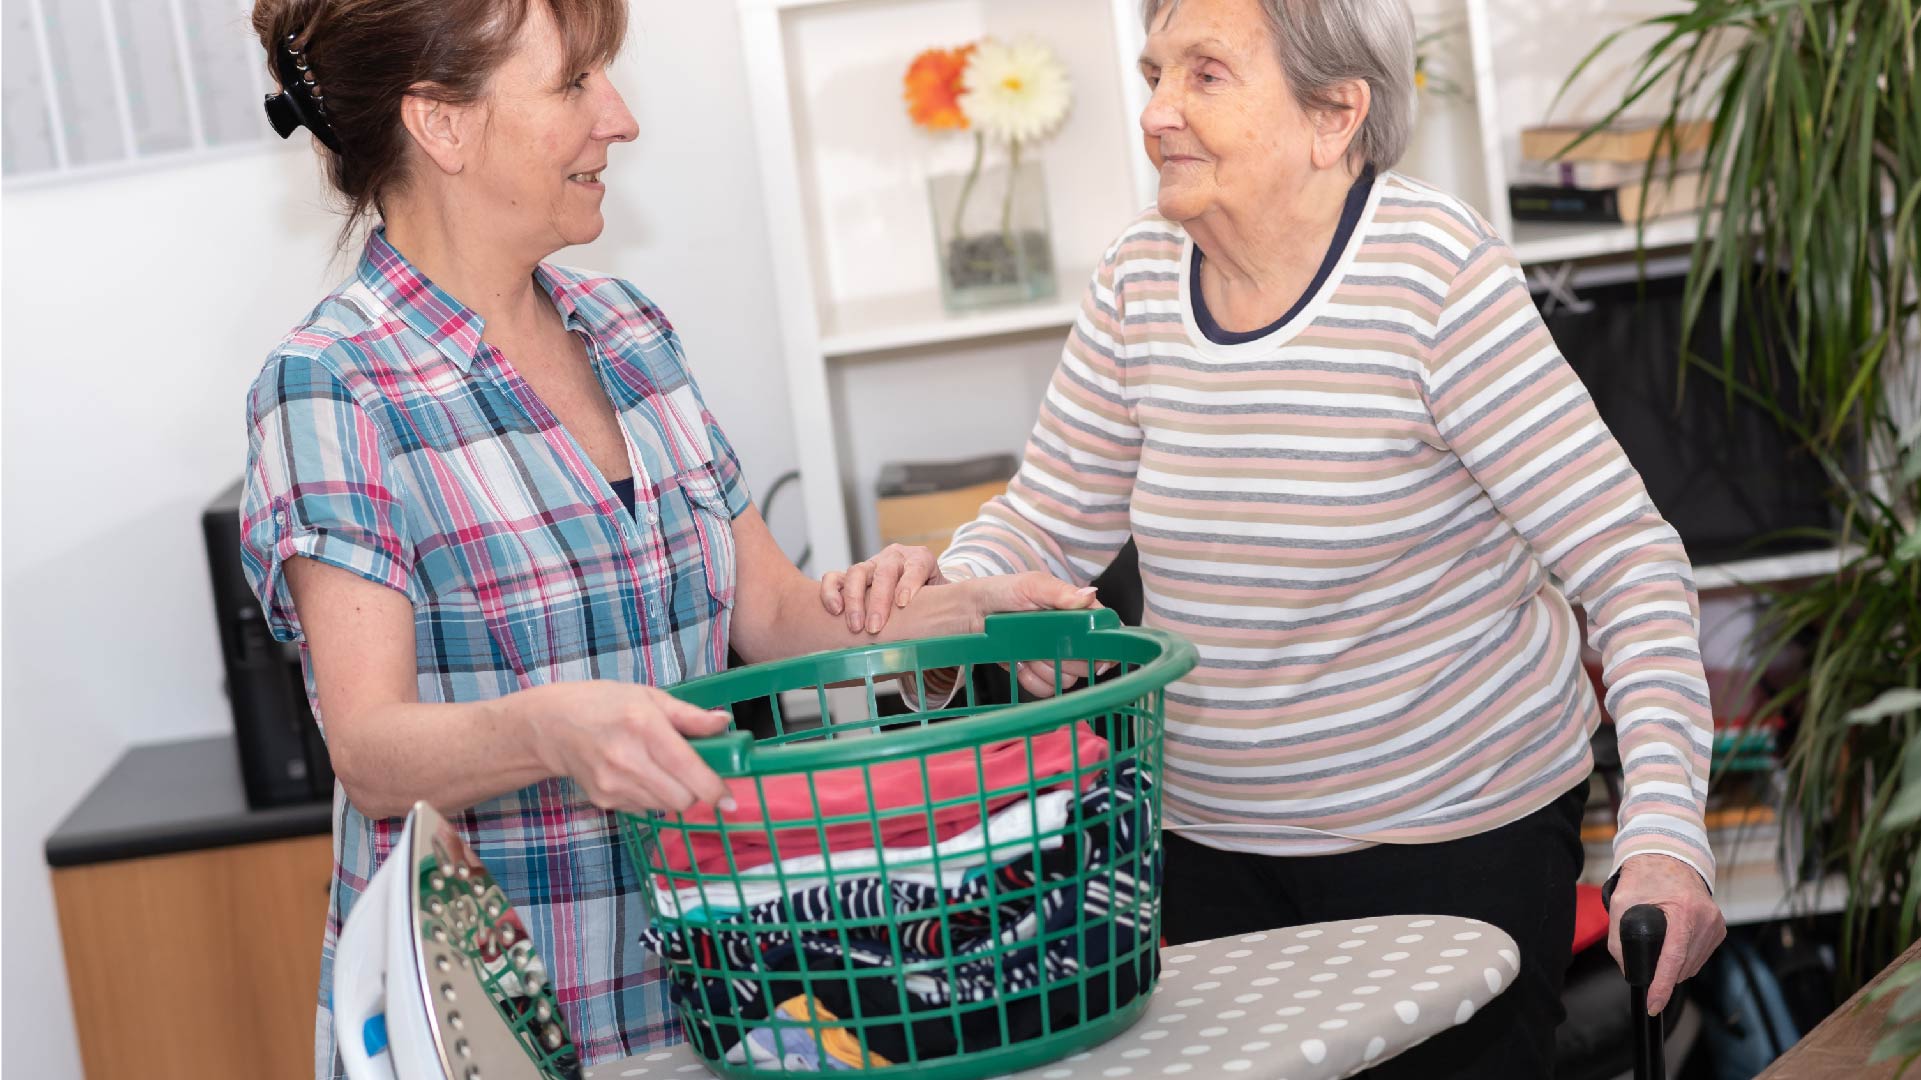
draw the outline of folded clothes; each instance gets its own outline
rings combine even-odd
[[[1031,852],[1036,836],[1042,850],[1057,848],[1076,792],[1058,789],[1031,799],[1021,798],[992,814],[984,829],[978,825],[932,846],[837,851],[788,859],[722,879],[657,894],[661,914],[691,922],[724,920],[803,891],[841,880],[864,878],[871,880],[884,865],[888,881],[956,888],[987,866]]]
[[[658,831],[660,858],[671,873],[657,877],[662,889],[690,888],[699,876],[728,876],[735,872],[826,850],[924,846],[938,843],[979,825],[987,813],[1098,765],[1107,758],[1107,742],[1084,723],[1038,736],[868,766],[727,781],[737,809],[723,813],[703,804],[681,814],[684,830],[670,826]]]
[[[745,1038],[727,1052],[727,1061],[736,1064],[777,1065],[781,1070],[804,1072],[843,1071],[885,1067],[893,1063],[880,1055],[862,1051],[858,1037],[845,1028],[822,1027],[817,1036],[811,1028],[776,1025],[749,1029]],[[776,1011],[775,1019],[805,1023],[837,1021],[839,1017],[809,997],[799,996],[783,1002]]]
[[[729,922],[692,926],[663,921],[642,933],[642,944],[677,963],[672,996],[714,1019],[692,1032],[703,1054],[717,1058],[750,1034],[776,1003],[804,994],[836,1016],[857,1018],[867,1050],[898,1064],[995,1049],[1106,1013],[1133,1000],[1152,980],[1157,953],[1150,945],[1158,907],[1159,857],[1144,779],[1130,761],[1076,799],[1069,841],[1050,850],[1022,855],[952,888],[870,878],[801,891]],[[834,929],[804,928],[831,919]]]
[[[744,973],[767,968],[770,956],[791,949],[814,950],[816,934],[830,942],[829,958],[839,956],[838,930],[849,934],[848,950],[871,966],[887,961],[864,944],[877,941],[884,955],[889,940],[899,939],[908,955],[924,958],[978,951],[994,944],[1031,939],[1039,924],[1031,891],[1017,900],[996,904],[988,893],[994,888],[983,874],[956,888],[874,877],[839,880],[766,903],[726,921],[681,924],[688,956],[705,968]],[[939,984],[915,982],[917,975],[906,976],[910,988],[931,998],[943,995]],[[1008,879],[1010,889],[1032,886],[1017,875]],[[797,929],[800,935],[791,941],[784,935]]]

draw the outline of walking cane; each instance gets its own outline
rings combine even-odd
[[[1620,941],[1624,970],[1630,989],[1630,1025],[1633,1031],[1635,1080],[1665,1080],[1663,1017],[1648,1015],[1647,1000],[1666,932],[1666,920],[1662,909],[1652,905],[1638,905],[1626,912],[1620,924]]]

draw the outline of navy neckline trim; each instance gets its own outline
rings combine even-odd
[[[1346,198],[1335,234],[1313,280],[1287,312],[1271,324],[1251,331],[1228,331],[1219,324],[1207,307],[1200,281],[1200,271],[1204,255],[1197,244],[1193,248],[1189,277],[1192,310],[1197,327],[1208,341],[1222,345],[1236,345],[1258,340],[1283,328],[1301,313],[1324,286],[1348,245],[1366,207],[1375,176],[1373,168],[1370,164],[1354,182]]]

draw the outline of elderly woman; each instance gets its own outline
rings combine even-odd
[[[783,556],[751,502],[731,447],[705,407],[669,321],[630,283],[545,262],[556,251],[598,236],[610,148],[635,138],[636,124],[604,71],[624,37],[626,0],[471,0],[434,4],[364,0],[258,0],[253,21],[282,90],[267,106],[283,137],[304,124],[324,146],[328,177],[354,213],[378,216],[353,273],[275,347],[251,391],[242,553],[277,638],[300,641],[313,713],[323,719],[336,775],[334,876],[323,948],[316,1076],[340,1075],[327,995],[336,934],[417,799],[447,811],[506,891],[544,959],[584,1064],[678,1040],[660,965],[641,950],[641,883],[620,853],[614,812],[725,803],[726,789],[685,741],[724,729],[727,718],[682,704],[657,688],[714,671],[731,644],[748,659],[767,659],[861,640],[818,606],[817,587]],[[986,612],[1091,603],[1058,580],[1033,574],[913,606],[898,632],[917,635],[977,628]]]
[[[1175,942],[1305,922],[1420,911],[1479,917],[1505,929],[1521,947],[1518,982],[1480,1016],[1381,1070],[1412,1076],[1547,1076],[1583,851],[1577,835],[1600,710],[1583,672],[1573,600],[1585,607],[1627,767],[1612,909],[1655,902],[1671,926],[1649,1005],[1659,1010],[1723,937],[1702,818],[1711,730],[1689,562],[1538,317],[1510,247],[1464,202],[1390,170],[1406,148],[1413,111],[1413,24],[1402,0],[1146,0],[1144,148],[1161,173],[1158,206],[1131,224],[1101,259],[1016,477],[940,558],[895,548],[823,583],[825,607],[871,632],[924,583],[1040,570],[1085,585],[1132,536],[1138,545],[1147,623],[1189,636],[1203,660],[1168,696],[1165,932]]]

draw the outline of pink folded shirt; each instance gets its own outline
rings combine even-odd
[[[727,781],[737,809],[718,815],[713,807],[700,804],[681,815],[685,823],[772,826],[725,833],[661,831],[661,853],[669,869],[679,875],[693,869],[706,876],[730,873],[727,845],[732,846],[732,868],[746,870],[776,861],[820,853],[823,831],[829,850],[931,846],[982,824],[985,816],[978,793],[987,792],[986,814],[1027,796],[1030,777],[1036,792],[1059,784],[1075,771],[1085,773],[1107,758],[1108,744],[1085,723],[1028,739],[1015,739],[978,748],[960,749],[930,756],[914,759],[814,773]],[[819,828],[816,821],[853,815],[861,819]],[[927,811],[927,806],[952,800],[966,800]],[[866,819],[871,813],[879,818],[878,837],[874,823]]]

